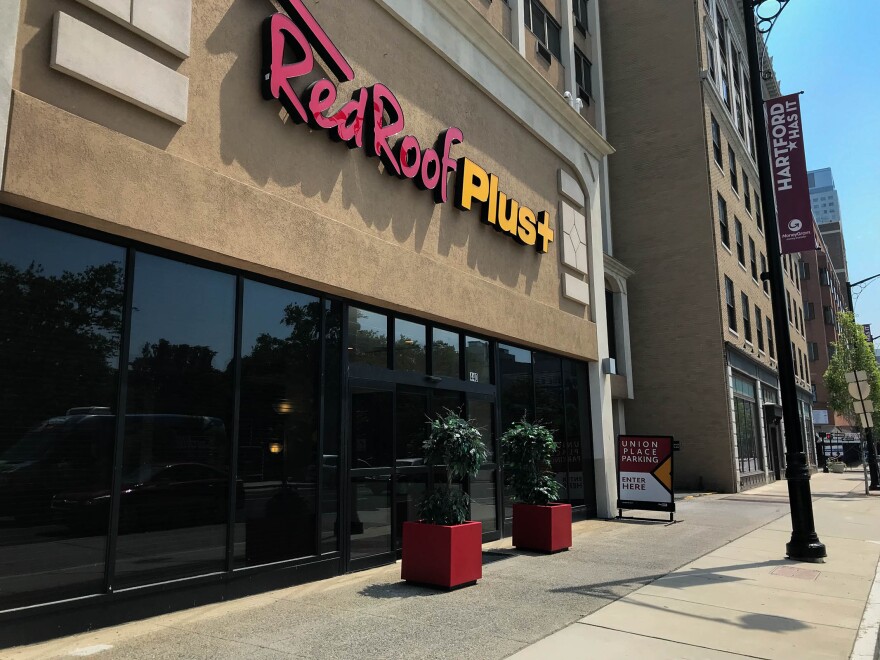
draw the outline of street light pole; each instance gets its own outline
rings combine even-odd
[[[785,286],[781,258],[781,251],[770,162],[770,152],[767,135],[759,58],[755,11],[764,0],[742,0],[747,45],[753,113],[756,124],[755,133],[760,184],[765,222],[773,319],[777,342],[778,369],[785,430],[787,464],[785,474],[787,480],[792,522],[792,536],[786,547],[787,556],[793,560],[816,562],[827,556],[825,545],[819,539],[815,530],[810,485],[810,474],[804,449],[804,440],[798,410],[798,402],[789,326],[785,301]]]

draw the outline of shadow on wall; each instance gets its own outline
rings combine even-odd
[[[180,127],[164,119],[65,74],[51,69],[49,65],[52,45],[54,14],[61,11],[148,55],[162,64],[176,70],[180,68],[183,60],[150,43],[107,18],[75,2],[58,2],[50,0],[28,1],[24,21],[26,26],[36,29],[23,46],[20,61],[19,89],[23,92],[85,119],[164,150],[173,139]]]
[[[432,220],[439,222],[437,252],[444,257],[456,250],[467,249],[467,263],[484,277],[516,288],[525,276],[525,291],[529,294],[540,270],[542,256],[502,236],[480,236],[496,232],[481,223],[477,212],[460,213],[450,202],[435,207],[429,192],[419,190],[409,181],[391,180],[378,159],[368,157],[362,149],[350,150],[328,139],[327,132],[296,124],[285,117],[280,102],[263,100],[260,92],[261,48],[261,27],[263,20],[275,11],[271,3],[233,2],[208,39],[208,51],[216,56],[232,53],[237,57],[220,82],[220,155],[225,164],[238,163],[259,186],[271,183],[286,188],[298,186],[301,194],[308,198],[318,198],[325,204],[335,199],[343,210],[355,209],[365,225],[379,231],[390,230],[398,243],[412,240],[416,251],[423,252]],[[354,63],[356,79],[339,87],[339,106],[356,88],[378,82]],[[411,124],[406,128],[428,146],[437,137]],[[345,55],[346,49],[337,37],[337,43]],[[528,163],[516,163],[526,172]],[[405,114],[410,105],[402,99]],[[431,95],[439,97],[440,89]]]

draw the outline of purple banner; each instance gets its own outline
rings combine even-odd
[[[781,251],[782,255],[816,249],[803,138],[801,115],[798,93],[765,101],[773,178]]]

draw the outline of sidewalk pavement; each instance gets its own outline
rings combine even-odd
[[[859,630],[880,553],[880,498],[863,496],[860,473],[816,475],[812,482],[817,528],[830,556],[826,564],[797,564],[783,559],[784,544],[789,539],[788,502],[785,482],[734,495],[683,496],[677,503],[676,521],[592,520],[575,523],[573,549],[550,556],[513,550],[508,539],[484,546],[484,575],[478,586],[446,592],[401,583],[398,564],[231,601],[209,605],[24,647],[0,649],[0,658],[22,660],[67,657],[143,659],[172,658],[256,658],[274,660],[293,658],[443,658],[489,660],[507,658],[628,658],[640,653],[649,658],[727,658],[745,655],[766,658],[848,658]],[[865,659],[873,657],[877,631],[864,627]]]
[[[880,587],[875,587],[880,549],[880,498],[865,496],[861,474],[817,475],[812,481],[816,527],[829,555],[823,564],[786,561],[779,552],[790,537],[790,515],[781,517],[641,588],[515,654],[512,659],[649,657],[653,660],[690,658],[703,660],[744,657],[771,658],[850,658],[864,660],[877,658]],[[787,482],[781,482],[726,498],[747,500],[776,499],[787,501]]]

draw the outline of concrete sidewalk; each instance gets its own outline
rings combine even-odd
[[[816,528],[829,553],[825,564],[799,563],[786,560],[781,551],[790,536],[790,516],[786,515],[747,534],[641,588],[512,656],[518,660],[543,660],[550,657],[585,658],[649,657],[653,659],[680,658],[706,659],[744,657],[771,658],[875,658],[880,614],[876,604],[865,607],[875,583],[880,547],[880,498],[865,497],[861,473],[842,475],[818,475],[812,480]],[[787,500],[787,482],[780,482],[745,493],[724,497],[729,500]]]
[[[525,658],[626,658],[638,653],[650,658],[707,658],[746,655],[768,658],[848,657],[856,637],[880,552],[880,499],[860,495],[861,474],[817,475],[812,482],[818,531],[831,556],[826,564],[795,565],[782,557],[789,530],[785,482],[735,495],[681,496],[675,522],[632,520],[592,520],[575,523],[573,549],[550,556],[511,549],[509,538],[484,547],[484,577],[477,586],[446,593],[402,583],[398,564],[231,601],[195,608],[24,647],[0,649],[0,658],[19,660],[74,657],[129,660],[166,658],[237,659],[435,658],[500,660],[516,653]],[[870,658],[877,632],[865,635]]]

